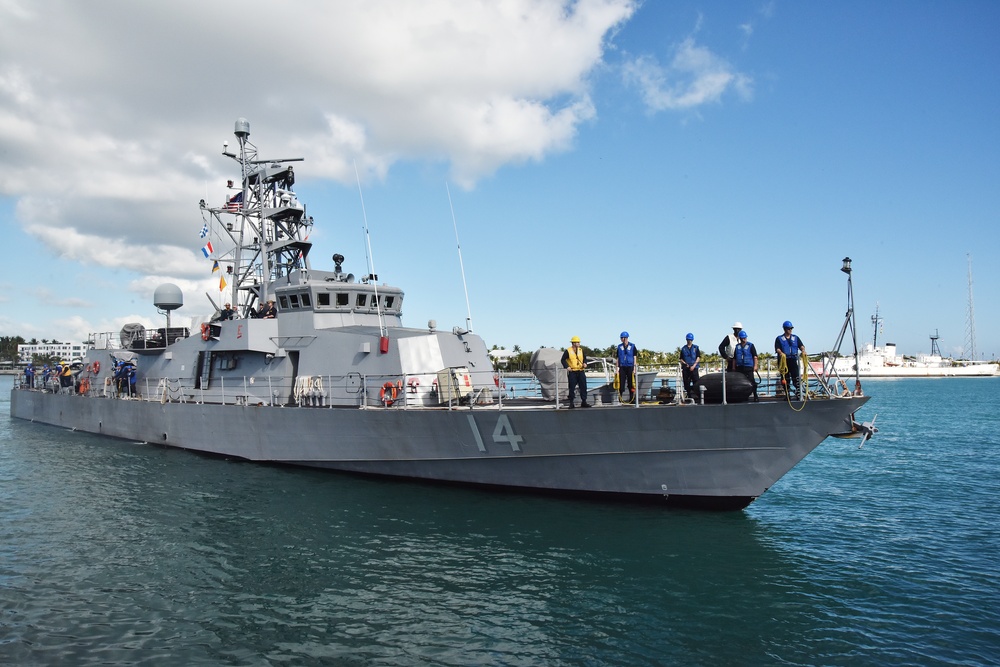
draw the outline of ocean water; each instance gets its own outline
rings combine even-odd
[[[8,391],[0,394],[0,665],[988,665],[1000,662],[1000,379],[867,381],[872,400],[859,417],[876,420],[880,433],[865,445],[830,439],[745,512],[716,514],[437,487],[230,461],[10,420]]]

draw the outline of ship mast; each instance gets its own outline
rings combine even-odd
[[[314,220],[306,214],[304,205],[300,204],[292,188],[295,180],[293,167],[284,163],[300,161],[304,158],[260,159],[256,146],[249,141],[250,125],[246,118],[236,120],[234,132],[239,146],[238,153],[229,152],[227,141],[223,145],[223,154],[240,164],[241,182],[238,190],[229,182],[229,193],[221,207],[208,207],[202,199],[201,207],[211,215],[223,236],[228,236],[233,246],[227,251],[220,251],[220,260],[231,262],[226,271],[232,273],[232,301],[244,315],[254,310],[271,295],[270,284],[296,270],[310,269],[307,255],[312,245],[307,240]],[[230,216],[225,224],[221,218],[223,214]]]
[[[872,323],[874,331],[873,344],[873,349],[877,348],[877,337],[879,332],[880,326],[883,320],[879,315],[879,304],[877,301],[876,306],[876,310],[875,314],[871,318]]]
[[[969,360],[975,360],[977,355],[976,346],[974,304],[973,295],[972,261],[971,254],[967,254],[968,266],[968,310],[966,332],[965,347],[963,356]]]
[[[939,337],[939,333],[936,328],[935,334],[930,335],[931,347],[931,356],[941,356],[940,350],[938,344]]]

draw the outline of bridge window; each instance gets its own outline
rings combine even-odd
[[[367,294],[363,293],[359,293],[357,296],[356,305],[358,307],[364,307],[366,304]]]

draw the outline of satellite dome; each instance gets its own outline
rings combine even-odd
[[[157,287],[154,292],[153,302],[155,307],[168,311],[177,309],[183,306],[183,295],[181,290],[177,285],[170,283],[165,283]]]

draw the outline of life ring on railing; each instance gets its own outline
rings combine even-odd
[[[500,375],[496,372],[494,375],[494,381],[497,388],[505,389],[506,388],[506,384],[505,382],[501,383],[500,379]]]
[[[381,388],[379,396],[380,400],[386,408],[393,405],[398,395],[396,385],[391,382],[386,382]]]
[[[420,383],[418,378],[411,377],[407,383],[409,393],[414,394],[418,392],[418,388]]]
[[[99,361],[94,361],[88,369],[92,374],[97,375],[99,374],[101,366]]]
[[[89,391],[91,385],[89,378],[85,378],[81,380],[79,387],[79,394],[86,395]]]
[[[201,323],[201,336],[203,341],[209,340],[210,334],[210,327],[208,323]]]

